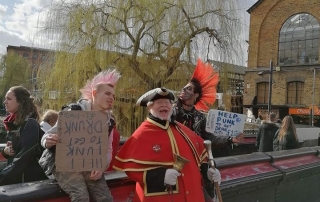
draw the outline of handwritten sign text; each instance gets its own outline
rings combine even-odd
[[[58,134],[60,137],[60,141],[56,147],[56,169],[60,172],[72,172],[105,170],[107,163],[108,133],[108,125],[109,117],[106,113],[97,111],[62,111],[59,113],[58,126]]]
[[[246,115],[242,114],[239,114],[225,111],[215,110],[210,110],[208,114],[206,126],[206,130],[209,132],[219,135],[235,136],[239,134],[241,132],[243,132]]]

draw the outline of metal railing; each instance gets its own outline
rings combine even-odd
[[[258,132],[258,129],[245,129],[243,132],[246,138],[247,137],[253,137],[254,136],[255,138]]]

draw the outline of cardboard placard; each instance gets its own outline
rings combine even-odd
[[[60,172],[70,172],[93,171],[105,171],[107,164],[108,136],[108,124],[110,116],[107,113],[99,111],[81,111],[76,110],[72,111],[63,111],[59,112],[59,115],[57,132],[60,138],[60,142],[56,146],[56,170]]]
[[[206,131],[209,132],[219,135],[235,136],[239,134],[239,132],[243,132],[245,123],[246,115],[226,111],[216,110],[209,110],[209,111],[206,124]]]

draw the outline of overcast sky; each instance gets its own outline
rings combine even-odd
[[[21,46],[35,46],[34,40],[35,36],[36,28],[39,20],[41,20],[41,16],[39,19],[39,14],[43,11],[45,7],[49,5],[54,1],[60,1],[58,0],[1,0],[0,3],[0,54],[6,54],[6,48],[8,45]],[[248,40],[249,22],[249,14],[245,11],[254,4],[258,0],[240,0],[241,4],[239,9],[243,12],[242,19],[245,35],[243,40]]]

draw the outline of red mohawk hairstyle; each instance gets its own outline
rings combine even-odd
[[[209,63],[205,63],[200,59],[198,59],[197,65],[193,74],[190,81],[195,87],[194,91],[199,94],[199,95],[195,102],[195,108],[198,110],[208,111],[209,109],[209,105],[211,105],[215,102],[216,98],[216,85],[217,87],[219,81],[219,77],[218,73],[215,72],[213,67]]]

